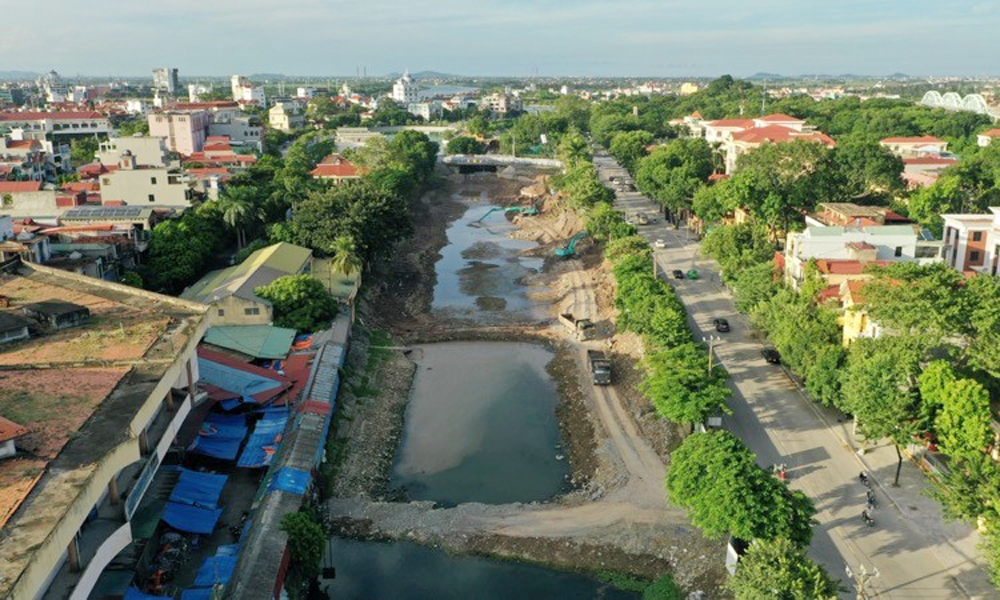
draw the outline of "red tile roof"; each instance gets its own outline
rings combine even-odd
[[[828,286],[817,294],[817,299],[821,302],[828,301],[839,297],[840,293],[840,285],[831,285]]]
[[[315,178],[350,178],[361,177],[358,168],[349,163],[344,164],[318,164],[309,174]]]
[[[34,146],[41,146],[36,140],[11,140],[6,143],[8,148],[30,148]]]
[[[707,126],[716,127],[729,127],[752,128],[755,122],[751,119],[724,119],[710,122]]]
[[[846,245],[857,250],[872,250],[876,249],[874,246],[866,242],[860,241],[862,242],[850,242]]]
[[[699,111],[695,111],[689,116],[694,119],[702,120],[703,118],[700,112]]]
[[[76,182],[68,182],[62,185],[62,189],[68,191],[78,192],[82,191],[86,192],[91,191],[100,191],[100,184],[96,182],[78,181]]]
[[[731,178],[730,174],[722,173],[715,173],[708,176],[708,181],[715,182]]]
[[[992,137],[1000,137],[1000,129],[998,129],[994,128],[981,133],[979,135],[983,136]]]
[[[272,380],[278,383],[278,386],[250,396],[258,403],[266,403],[282,393],[292,385],[292,381],[273,371],[235,360],[227,355],[209,350],[200,346],[197,350],[198,357],[234,369]]]
[[[945,143],[944,141],[934,136],[925,136],[913,137],[902,136],[898,137],[888,137],[881,140],[882,143],[898,143],[921,144],[936,144]]]
[[[873,261],[865,263],[854,260],[839,260],[817,259],[816,264],[819,273],[837,275],[860,275],[868,265],[885,266],[889,264],[887,261]]]
[[[806,122],[802,119],[799,119],[782,113],[778,113],[774,114],[771,114],[763,117],[759,117],[757,120],[765,122]]]
[[[0,416],[0,442],[5,442],[16,438],[29,432],[29,429],[12,421]]]
[[[55,120],[80,120],[103,119],[104,117],[101,113],[94,111],[68,111],[46,112],[24,111],[26,112],[6,112],[0,113],[0,121],[17,121],[50,119]]]
[[[30,192],[40,191],[43,183],[36,181],[2,181],[0,184],[0,193],[7,193]]]
[[[920,157],[904,158],[903,161],[905,165],[950,165],[956,163],[958,159],[952,158],[947,158],[931,156],[927,156],[925,157]]]
[[[854,304],[864,304],[864,297],[862,292],[867,283],[865,280],[848,280],[846,283],[847,291],[851,298]]]
[[[752,128],[733,134],[733,140],[747,143],[758,144],[767,142],[774,143],[787,142],[797,140],[803,140],[819,142],[829,147],[836,145],[835,141],[827,135],[817,132],[801,133],[787,127],[776,125],[771,125],[764,127]]]

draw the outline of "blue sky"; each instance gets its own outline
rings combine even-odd
[[[58,71],[65,75],[148,74],[154,66],[177,66],[183,76],[270,72],[294,75],[352,75],[366,65],[369,74],[429,70],[468,75],[540,75],[679,76],[750,75],[757,72],[859,74],[998,75],[1000,2],[979,0],[535,0],[172,0],[168,2],[112,2],[105,0],[46,0],[5,3],[0,38],[1,70]]]

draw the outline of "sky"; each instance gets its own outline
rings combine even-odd
[[[58,71],[63,75],[145,75],[158,66],[178,67],[182,77],[262,73],[294,75],[351,75],[366,67],[369,75],[428,70],[470,76],[648,76],[668,77],[733,75],[746,76],[761,72],[789,75],[824,74],[998,75],[1000,2],[985,0],[290,0],[173,0],[166,2],[87,0],[46,0],[40,3],[10,1],[0,10],[0,70]]]

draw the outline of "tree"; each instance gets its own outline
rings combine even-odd
[[[342,235],[335,239],[332,247],[333,257],[331,264],[331,269],[347,276],[360,272],[363,264],[357,253],[356,245],[353,239],[348,235]]]
[[[640,159],[647,155],[646,147],[652,143],[654,137],[650,132],[642,130],[621,132],[614,135],[609,146],[609,151],[622,166],[633,173]]]
[[[638,187],[664,207],[673,212],[691,208],[691,201],[700,186],[704,185],[712,171],[712,152],[710,146],[702,138],[687,138],[672,141],[664,146],[658,147],[650,154],[639,161],[635,176]]]
[[[806,546],[811,538],[811,519],[815,511],[810,500],[799,491],[792,491],[782,482],[758,466],[754,454],[737,438],[725,431],[712,431],[689,436],[673,454],[666,480],[667,493],[673,502],[688,509],[692,521],[709,537],[715,538],[730,534],[746,540],[786,537],[800,547]]]
[[[70,153],[73,164],[78,165],[92,163],[99,148],[99,142],[97,137],[88,136],[73,139],[70,143]]]
[[[894,444],[898,459],[894,485],[898,485],[898,481],[902,463],[901,447],[910,443],[915,435],[921,432],[915,388],[919,362],[926,349],[914,337],[882,337],[874,339],[862,338],[853,343],[848,354],[847,367],[843,372],[842,385],[843,398],[842,409],[855,416],[858,428],[866,438],[873,440],[889,437]]]
[[[840,144],[830,152],[830,185],[827,198],[832,201],[847,197],[858,203],[865,204],[887,204],[905,192],[905,186],[901,177],[904,165],[902,159],[873,139],[853,139]]]
[[[977,382],[971,379],[959,379],[948,384],[943,394],[944,400],[942,408],[935,420],[935,424],[941,447],[949,456],[960,457],[968,457],[983,453],[992,440],[990,400],[989,393]]]
[[[686,597],[669,574],[663,574],[643,590],[642,600],[682,600]]]
[[[740,558],[735,575],[727,583],[737,600],[828,600],[836,598],[840,591],[840,584],[828,575],[823,568],[807,557],[805,552],[786,539],[778,538],[769,541],[757,540],[751,543],[745,554]]]
[[[701,252],[715,259],[721,265],[723,279],[728,282],[736,281],[743,269],[764,263],[770,264],[774,257],[774,244],[770,241],[764,228],[758,224],[748,223],[719,226],[713,228],[709,231],[701,245]]]
[[[137,272],[133,271],[126,271],[122,276],[120,281],[122,284],[137,288],[143,288],[143,281],[141,276]]]
[[[920,265],[914,262],[897,262],[884,267],[870,267],[869,271],[874,277],[866,284],[864,292],[867,310],[872,319],[888,330],[903,335],[919,336],[925,339],[928,346],[937,345],[947,336],[963,332],[968,319],[963,303],[959,301],[960,289],[965,283],[962,274],[942,263]]]
[[[731,281],[736,307],[739,311],[746,314],[752,312],[756,307],[772,298],[779,291],[779,285],[775,280],[775,266],[770,262],[761,262],[755,265],[744,268],[734,276],[730,274],[727,279]]]
[[[247,238],[246,231],[256,221],[259,214],[259,201],[256,188],[249,186],[229,186],[218,200],[218,206],[223,220],[236,234],[238,248],[242,248],[246,243]]]
[[[327,537],[321,525],[308,513],[302,511],[283,515],[280,525],[281,530],[287,534],[287,544],[292,563],[304,580],[310,580],[318,575]]]
[[[724,369],[718,366],[714,367],[711,374],[707,373],[709,358],[703,349],[691,342],[647,355],[644,362],[647,374],[639,386],[644,395],[649,399],[660,416],[673,422],[693,425],[704,422],[707,417],[718,412],[729,412],[725,402],[733,391],[725,385],[727,375]]]
[[[652,250],[647,240],[639,235],[632,235],[613,240],[606,245],[604,251],[605,258],[612,262],[616,262],[627,256],[638,256],[647,262],[651,260]]]
[[[337,312],[337,301],[326,289],[321,282],[309,275],[286,275],[255,289],[254,294],[272,302],[276,326],[311,332],[326,328]]]
[[[963,352],[970,366],[988,373],[993,378],[1000,379],[1000,279],[995,277],[977,276],[966,282],[961,288],[961,292],[964,297],[964,303],[968,308],[967,324],[969,332]]]
[[[935,360],[927,364],[923,369],[918,379],[918,386],[920,397],[920,413],[921,421],[929,426],[934,424],[938,414],[946,401],[946,395],[948,388],[956,379],[954,371],[950,362],[945,360]]]
[[[118,124],[117,129],[117,135],[120,137],[130,137],[137,134],[142,135],[149,135],[149,124],[146,118],[127,119]]]
[[[599,203],[594,206],[587,216],[586,223],[587,232],[596,240],[604,242],[631,236],[637,233],[635,227],[625,222],[624,214],[620,211],[614,209],[609,203]]]
[[[224,228],[218,213],[209,205],[203,205],[197,209],[185,211],[181,216],[158,223],[152,230],[149,246],[149,258],[143,266],[142,277],[148,284],[147,289],[169,293],[176,293],[195,282],[211,265],[211,258],[219,254],[224,241],[222,234]]]
[[[460,136],[452,139],[447,144],[446,149],[449,154],[482,154],[485,150],[485,145],[472,137],[464,136]]]

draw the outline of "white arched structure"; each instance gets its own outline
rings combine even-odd
[[[981,94],[970,94],[962,98],[957,92],[948,92],[942,95],[937,90],[932,90],[925,93],[919,104],[930,107],[973,112],[976,113],[989,115],[995,119],[1000,117],[1000,110],[993,109],[986,102],[984,98]]]

